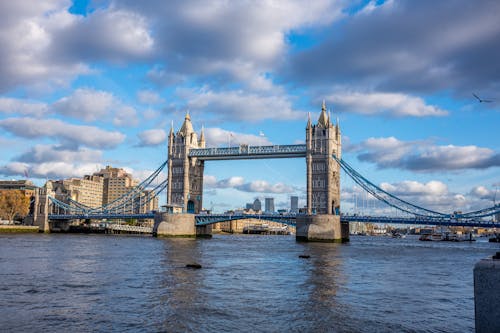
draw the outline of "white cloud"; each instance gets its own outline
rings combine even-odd
[[[142,90],[137,92],[137,94],[138,98],[141,103],[150,105],[152,104],[154,105],[164,103],[165,101],[159,94],[153,91],[149,90]]]
[[[0,7],[0,28],[2,32],[0,36],[0,78],[0,91],[6,91],[20,85],[26,85],[44,90],[49,89],[53,86],[65,86],[67,82],[77,75],[89,73],[89,68],[79,58],[72,61],[58,61],[51,55],[51,51],[58,40],[53,38],[53,32],[65,29],[75,17],[66,11],[67,1],[21,2],[3,1]]]
[[[232,91],[215,92],[206,88],[198,90],[190,90],[186,89],[178,90],[179,97],[187,101],[186,108],[193,111],[198,111],[209,112],[216,115],[219,119],[249,121],[254,122],[263,121],[268,119],[279,120],[287,120],[302,119],[305,117],[305,113],[293,109],[292,104],[287,98],[281,95],[274,95],[268,96],[244,92],[240,90]]]
[[[271,145],[271,142],[267,138],[258,135],[246,134],[229,131],[219,128],[207,128],[204,130],[205,134],[205,138],[207,147],[222,146],[245,144],[258,146],[259,145]]]
[[[146,130],[138,134],[140,141],[139,146],[152,146],[159,145],[164,143],[167,137],[167,136],[166,132],[162,129],[149,129],[151,130]]]
[[[114,104],[116,103],[113,94],[103,91],[97,91],[93,89],[84,88],[80,88],[75,90],[72,95],[62,98],[55,102],[52,106],[57,113],[67,116],[88,121],[102,120],[108,116],[111,111]]]
[[[203,182],[204,186],[209,187],[215,187],[215,185],[217,181],[216,177],[212,175],[204,175],[203,178]]]
[[[343,111],[368,115],[378,115],[383,114],[400,117],[407,116],[419,117],[434,116],[445,116],[449,112],[433,105],[427,105],[422,98],[410,96],[405,94],[395,93],[385,93],[375,92],[371,93],[351,92],[339,92],[329,96],[327,100],[333,102],[336,107]]]
[[[53,145],[43,145],[37,144],[28,151],[16,158],[17,161],[31,163],[58,162],[65,162],[67,163],[76,161],[81,162],[97,162],[101,160],[102,156],[102,152],[98,150],[94,150],[80,147],[76,150],[72,150],[61,146]]]
[[[21,85],[27,85],[35,89],[47,90],[53,87],[65,86],[78,75],[92,73],[87,62],[96,61],[110,61],[118,63],[128,60],[144,59],[152,55],[154,42],[147,19],[138,13],[118,8],[114,5],[90,12],[85,16],[71,14],[68,9],[72,2],[64,1],[19,1],[20,4],[15,4],[11,1],[3,1],[0,5],[0,43],[2,47],[0,51],[0,91],[6,91]]]
[[[418,1],[392,1],[388,4],[375,6],[379,1],[371,1],[357,14],[346,16],[342,24],[330,26],[324,33],[332,37],[324,39],[314,46],[294,53],[286,66],[289,80],[301,82],[309,87],[330,87],[336,83],[348,84],[353,87],[389,91],[420,93],[449,92],[455,95],[470,96],[472,91],[481,91],[487,95],[496,94],[500,83],[497,75],[499,68],[497,59],[500,46],[497,42],[500,29],[497,17],[491,13],[499,12],[500,6],[498,2],[490,1],[478,6],[466,0],[436,2]],[[435,112],[431,109],[427,112]]]
[[[376,163],[380,168],[398,168],[421,172],[434,172],[444,170],[483,169],[491,167],[500,166],[500,154],[488,148],[484,148],[471,145],[467,146],[456,146],[452,145],[440,146],[427,142],[418,141],[410,142],[401,141],[393,137],[386,138],[370,138],[355,147],[353,150],[359,150],[358,158],[363,161]]]
[[[124,141],[125,135],[116,131],[110,132],[91,126],[83,126],[68,124],[56,119],[13,118],[0,120],[0,127],[20,137],[29,138],[40,138],[45,137],[61,139],[65,144],[76,145],[84,145],[95,148],[112,148]]]
[[[236,176],[221,180],[218,181],[215,176],[208,175],[204,177],[204,186],[207,188],[216,189],[220,189],[233,188],[243,192],[268,193],[290,193],[294,192],[293,186],[289,186],[282,183],[271,184],[266,181],[262,180],[257,180],[246,183],[243,177],[239,176]]]
[[[411,181],[407,180],[395,184],[383,183],[379,186],[384,190],[398,196],[402,196],[427,195],[444,195],[448,193],[448,189],[447,185],[439,181],[430,181],[424,184],[416,181]]]
[[[413,180],[405,180],[405,181],[394,183],[382,183],[378,186],[393,195],[424,208],[445,213],[451,213],[455,211],[469,212],[492,206],[491,196],[485,195],[485,189],[474,188],[468,194],[456,193],[449,191],[448,186],[440,181],[434,180],[424,183]],[[360,213],[375,215],[389,215],[394,214],[394,209],[379,201],[374,197],[368,194],[358,186],[342,188],[342,204],[344,208],[344,212],[356,212],[355,207],[357,201],[357,212]]]
[[[123,105],[116,110],[115,115],[113,120],[113,124],[116,126],[136,126],[139,122],[135,108],[128,106]]]
[[[234,176],[227,179],[221,180],[216,183],[216,187],[219,188],[235,188],[243,185],[244,183],[244,178],[239,176]]]
[[[0,112],[7,114],[23,115],[39,117],[46,115],[48,112],[48,108],[46,103],[44,103],[33,101],[28,101],[12,98],[0,97]]]
[[[60,179],[72,177],[83,177],[84,175],[91,174],[101,168],[103,165],[91,163],[79,163],[57,162],[47,162],[31,165],[26,163],[12,162],[0,167],[0,174],[7,176],[17,176],[24,177],[27,172],[30,178],[45,178]]]
[[[90,163],[79,163],[57,162],[45,162],[47,163],[34,164],[30,169],[30,177],[37,177],[41,178],[46,177],[50,178],[59,179],[73,177],[82,177],[93,173],[104,167],[100,164]]]
[[[492,201],[496,199],[496,195],[495,191],[489,189],[484,186],[476,186],[468,193],[472,196],[481,199],[489,200]]]
[[[266,181],[261,180],[257,180],[249,183],[244,184],[238,187],[239,190],[247,192],[268,193],[290,193],[294,192],[294,187],[290,186],[283,183],[279,183],[271,184]]]

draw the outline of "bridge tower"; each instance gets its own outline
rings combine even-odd
[[[37,188],[35,192],[34,204],[33,217],[33,224],[39,227],[39,232],[49,233],[50,231],[49,219],[48,216],[50,208],[48,196],[51,188],[47,186],[43,188]]]
[[[179,205],[183,207],[183,211],[187,213],[198,214],[202,209],[203,181],[204,161],[200,160],[195,157],[189,157],[189,151],[193,148],[205,148],[205,141],[203,128],[201,131],[199,139],[193,128],[189,113],[187,113],[184,121],[179,131],[175,135],[172,125],[168,139],[168,176],[167,199],[167,204],[174,205]]]
[[[317,124],[313,125],[309,116],[306,131],[306,138],[307,188],[307,209],[308,213],[340,215],[340,166],[332,158],[332,154],[341,159],[341,136],[338,121],[335,127],[331,121],[330,116],[326,111],[326,106],[324,100],[323,103],[321,113]]]
[[[325,102],[323,101],[322,109],[317,124],[312,124],[309,116],[306,131],[307,199],[307,216],[297,216],[296,239],[300,241],[314,241],[337,242],[348,241],[349,234],[348,225],[340,223],[340,166],[333,160],[332,154],[341,159],[341,136],[339,124],[333,125],[329,114],[327,114]]]

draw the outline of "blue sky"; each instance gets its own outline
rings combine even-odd
[[[26,172],[35,183],[43,185],[45,180],[84,176],[106,165],[126,168],[141,179],[166,159],[165,138],[172,122],[178,131],[188,109],[196,131],[204,126],[208,146],[223,146],[240,144],[291,144],[303,142],[308,111],[316,121],[324,99],[334,119],[338,117],[343,135],[343,158],[380,187],[429,208],[443,211],[470,210],[491,206],[499,185],[500,63],[500,5],[494,1],[300,1],[144,1],[2,1],[0,11],[0,178],[21,180]],[[213,162],[206,163],[204,206],[219,211],[243,206],[257,197],[275,197],[277,208],[289,207],[289,197],[297,194],[304,205],[305,165],[304,159]],[[353,211],[353,202],[365,197],[345,176],[342,180],[343,211]],[[364,204],[382,213],[385,208],[372,204]],[[480,102],[473,94],[492,102]]]

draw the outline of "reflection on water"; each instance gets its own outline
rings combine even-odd
[[[419,242],[416,238],[396,239],[381,237],[354,237],[350,244],[298,243],[289,236],[216,236],[212,239],[160,239],[145,237],[98,235],[0,235],[0,325],[2,331],[99,332],[117,331],[144,332],[286,332],[470,332],[474,330],[472,272],[474,263],[498,250],[498,244],[477,241],[473,243],[449,243]],[[189,269],[184,266],[190,263],[200,263],[203,269]],[[304,254],[311,258],[298,258]]]

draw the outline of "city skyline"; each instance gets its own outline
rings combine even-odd
[[[0,68],[0,179],[30,179],[40,186],[48,179],[61,179],[89,175],[109,164],[124,169],[143,180],[167,158],[167,135],[172,123],[177,133],[188,111],[197,134],[204,128],[207,146],[263,145],[304,143],[308,112],[316,123],[324,99],[333,119],[339,119],[343,140],[343,157],[362,174],[391,193],[435,210],[472,210],[492,206],[500,182],[498,170],[500,164],[498,123],[500,110],[499,43],[500,27],[494,14],[499,12],[500,6],[493,2],[477,4],[461,1],[433,3],[398,1],[360,1],[352,4],[337,1],[257,3],[196,2],[168,3],[152,1],[140,6],[131,1],[50,1],[33,3],[21,2],[0,4],[2,26]],[[204,207],[223,211],[257,199],[274,196],[276,209],[289,207],[291,196],[299,196],[299,208],[304,204],[306,162],[302,159],[208,162],[204,174]],[[370,208],[370,202],[345,175],[341,180],[343,212],[350,212],[354,202],[361,200]]]

